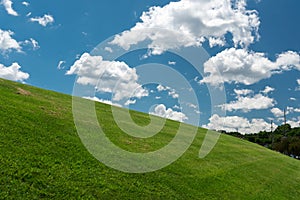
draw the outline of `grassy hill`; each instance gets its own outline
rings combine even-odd
[[[0,79],[0,199],[38,199],[43,198],[66,199],[300,199],[300,162],[252,143],[223,134],[213,150],[204,160],[197,157],[206,131],[200,128],[192,145],[182,157],[171,165],[161,170],[144,174],[130,174],[117,171],[107,167],[95,159],[85,148],[77,134],[72,115],[72,97],[54,92]],[[171,121],[167,121],[166,125],[158,135],[149,139],[137,139],[123,134],[114,122],[108,105],[97,103],[97,111],[106,112],[105,116],[99,116],[99,120],[106,130],[109,138],[119,146],[127,150],[147,152],[160,148],[172,139],[179,123]],[[148,115],[135,112],[131,112],[134,119],[141,124],[146,124],[150,121]]]

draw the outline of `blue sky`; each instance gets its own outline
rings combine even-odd
[[[236,130],[245,133],[269,130],[271,119],[278,125],[283,124],[283,109],[286,108],[288,121],[292,126],[299,126],[300,100],[300,41],[299,12],[300,2],[296,0],[278,0],[274,1],[242,0],[231,1],[227,0],[211,0],[151,1],[147,0],[87,1],[29,1],[2,0],[0,7],[0,77],[72,95],[74,83],[86,88],[85,97],[130,108],[189,123],[196,124],[212,129]],[[190,48],[194,49],[191,58],[198,66],[194,66],[183,56],[185,51]],[[109,59],[117,55],[118,49],[124,53],[113,60]],[[152,84],[147,83],[152,79]]]

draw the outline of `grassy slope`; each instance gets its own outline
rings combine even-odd
[[[92,198],[99,199],[227,199],[297,199],[300,195],[300,162],[271,151],[257,145],[235,138],[223,134],[214,149],[204,160],[197,157],[204,135],[204,130],[200,129],[194,143],[180,159],[171,165],[159,171],[145,174],[126,174],[106,167],[91,156],[82,144],[77,134],[73,121],[71,109],[71,97],[0,79],[0,199],[34,199],[43,198],[69,199],[80,198],[88,199]],[[98,110],[106,113],[105,117],[99,117],[100,122],[104,124],[110,132],[108,136],[116,143],[123,148],[134,151],[147,151],[159,148],[169,141],[178,127],[178,123],[169,121],[160,134],[152,139],[146,140],[140,140],[128,137],[120,132],[114,123],[108,105],[97,104]],[[148,119],[147,115],[132,112],[133,117],[140,123],[146,123]]]

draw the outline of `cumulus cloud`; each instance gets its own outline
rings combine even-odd
[[[298,85],[295,90],[298,91],[300,91],[300,79],[297,79],[297,83]]]
[[[225,36],[229,33],[231,34],[235,45],[245,47],[252,43],[259,38],[258,31],[260,21],[256,10],[246,10],[246,0],[238,0],[234,1],[228,0],[182,0],[177,2],[172,2],[162,7],[155,6],[150,8],[149,11],[143,13],[138,23],[132,28],[115,37],[112,43],[120,46],[125,49],[129,49],[131,45],[147,40],[152,41],[148,48],[152,49],[152,54],[160,54],[166,50],[184,47],[195,46],[199,46],[205,41],[209,42],[210,46],[221,45],[225,45]]]
[[[31,4],[25,1],[23,1],[22,4],[23,5],[27,7]]]
[[[176,65],[176,62],[172,61],[169,61],[168,64],[171,65]]]
[[[296,108],[295,107],[294,112],[296,112],[300,113],[300,108]]]
[[[149,95],[148,91],[141,86],[138,82],[138,76],[135,69],[129,67],[126,63],[117,61],[109,61],[103,60],[102,56],[92,56],[88,53],[84,53],[71,67],[66,74],[69,75],[77,75],[78,77],[77,82],[78,84],[95,86],[98,91],[108,93],[113,93],[113,101],[119,101],[123,99],[132,97],[141,98]]]
[[[288,107],[287,106],[287,110],[286,114],[294,113],[297,112],[295,113],[300,113],[300,108]]]
[[[270,78],[274,74],[289,70],[294,69],[300,70],[300,56],[298,53],[290,51],[278,55],[276,61],[272,62],[272,61],[268,59],[264,53],[260,53],[254,52],[244,49],[229,48],[219,53],[215,56],[209,59],[204,65],[204,71],[206,75],[199,83],[208,83],[215,86],[219,86],[220,84],[225,82],[232,83],[241,83],[247,85],[251,85],[260,81],[260,80]]]
[[[168,92],[168,95],[175,99],[179,98],[179,94],[175,91],[177,90],[171,88],[167,86],[166,87],[161,85],[159,85],[158,84],[157,89],[159,92],[166,91]]]
[[[213,130],[224,130],[228,132],[233,132],[237,131],[243,134],[252,133],[256,133],[263,130],[270,131],[270,124],[268,123],[263,119],[253,119],[250,121],[247,119],[242,117],[236,116],[232,116],[220,117],[219,115],[215,114],[209,120],[210,122],[202,127]]]
[[[154,112],[150,112],[150,114],[155,115],[160,117],[169,119],[181,122],[183,122],[189,118],[184,114],[184,113],[176,111],[174,111],[170,108],[167,109],[165,105],[161,104],[159,105],[158,105],[154,108]]]
[[[8,51],[14,49],[18,51],[21,51],[21,47],[19,43],[14,39],[11,37],[15,34],[10,30],[6,31],[0,29],[0,50],[4,51]]]
[[[271,110],[272,114],[276,117],[283,117],[284,115],[284,111],[280,110],[282,109],[276,108],[272,108]]]
[[[265,86],[267,87],[262,91],[262,93],[267,94],[271,92],[275,91],[275,89],[269,86]]]
[[[2,78],[14,81],[19,81],[23,82],[29,78],[29,74],[21,71],[21,66],[17,63],[13,63],[12,65],[7,67],[2,64],[0,64],[0,78]]]
[[[102,103],[115,106],[119,107],[123,107],[119,104],[111,102],[113,101],[108,100],[100,99],[97,97],[82,97],[85,99],[92,100],[93,101]]]
[[[132,105],[130,104],[135,104],[137,102],[136,99],[132,100],[130,100],[130,99],[126,101],[124,105],[127,106]]]
[[[18,13],[12,8],[12,4],[13,4],[11,0],[2,0],[1,3],[4,7],[6,9],[7,13],[14,16],[18,16]]]
[[[282,110],[278,108],[274,108],[272,109],[271,110],[271,111],[275,117],[283,117],[284,115],[284,110]],[[288,107],[286,109],[286,115],[288,115],[292,113],[300,113],[300,108]]]
[[[239,96],[245,96],[249,94],[253,93],[253,90],[245,89],[237,90],[239,89],[234,89],[235,94],[237,94]]]
[[[28,40],[24,40],[26,41],[22,42],[22,44],[27,45],[31,45],[33,50],[36,50],[40,48],[39,44],[38,43],[35,39],[31,38]]]
[[[32,22],[37,22],[41,25],[45,27],[46,26],[49,24],[53,23],[54,21],[54,20],[53,16],[46,14],[42,17],[40,17],[30,18],[31,23]]]
[[[292,120],[288,120],[287,123],[291,125],[292,128],[299,127],[300,127],[300,117],[296,118]]]
[[[249,112],[253,110],[260,110],[267,109],[274,106],[274,99],[268,97],[261,94],[257,94],[252,97],[244,96],[237,96],[237,100],[235,101],[233,101],[227,104],[220,105],[220,107],[224,110],[231,112],[236,110],[240,110],[244,112]]]

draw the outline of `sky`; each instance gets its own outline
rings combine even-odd
[[[68,2],[55,0],[33,1],[0,0],[0,77],[38,87],[78,96],[151,114],[216,130],[237,131],[244,133],[253,133],[261,131],[270,131],[270,122],[274,121],[275,127],[283,123],[284,109],[286,109],[287,121],[293,127],[300,126],[300,37],[299,14],[300,1],[296,0],[181,0],[177,1],[123,0],[76,0]]]

